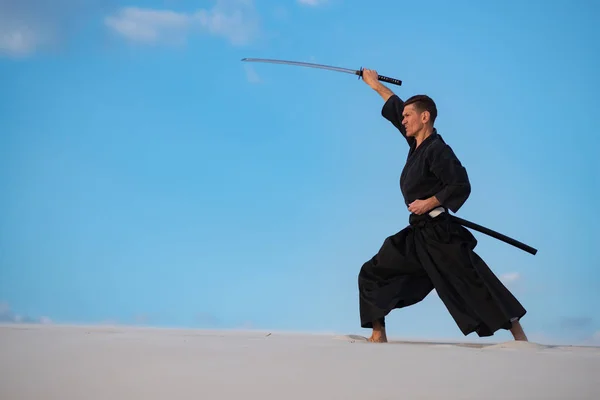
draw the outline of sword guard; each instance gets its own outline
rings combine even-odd
[[[357,70],[358,80],[360,80],[363,74],[364,67],[363,69],[362,65],[359,70],[358,72]]]

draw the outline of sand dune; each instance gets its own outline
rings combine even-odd
[[[363,337],[351,335],[315,335],[284,333],[186,330],[118,327],[73,327],[53,325],[2,325],[0,329],[0,400],[51,400],[216,399],[305,400],[398,399],[467,399],[488,400],[499,399],[556,400],[600,399],[600,348],[554,346],[511,342],[494,344],[444,343],[393,341],[388,344],[368,344]]]

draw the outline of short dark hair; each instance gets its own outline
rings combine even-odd
[[[429,96],[425,95],[415,95],[406,100],[403,106],[413,104],[416,109],[420,112],[427,111],[430,113],[430,118],[432,125],[433,125],[437,117],[437,108],[435,102]]]

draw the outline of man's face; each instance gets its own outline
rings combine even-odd
[[[413,104],[411,104],[404,107],[402,124],[403,124],[406,130],[406,134],[409,138],[413,136],[422,129],[425,123],[426,119],[426,113],[422,112],[418,112],[415,108]]]

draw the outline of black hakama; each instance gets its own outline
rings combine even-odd
[[[395,234],[386,238],[378,252],[362,266],[358,278],[361,328],[372,328],[373,321],[385,322],[385,318],[393,309],[406,307],[420,302],[435,288],[438,295],[465,336],[475,331],[480,336],[490,336],[500,329],[510,329],[513,321],[525,316],[526,310],[474,251],[477,241],[468,230],[453,219],[448,210],[457,212],[470,195],[470,185],[467,173],[452,150],[444,141],[436,130],[417,147],[413,138],[407,138],[401,122],[404,103],[394,94],[383,106],[382,115],[398,128],[409,144],[408,158],[400,179],[401,190],[407,207],[416,199],[426,199],[435,195],[445,211],[436,216],[410,214],[409,225]]]

